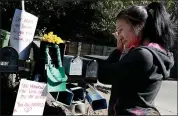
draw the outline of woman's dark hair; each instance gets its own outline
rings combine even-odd
[[[130,22],[134,28],[134,29],[139,31],[140,33],[141,31],[141,37],[142,35],[141,42],[142,42],[146,39],[151,40],[149,41],[157,43],[159,44],[165,48],[166,50],[170,50],[172,48],[174,39],[174,33],[173,29],[172,24],[170,21],[169,15],[166,10],[164,6],[161,3],[157,2],[151,2],[147,7],[137,6],[133,6],[123,10],[117,15],[116,20],[121,19],[121,18],[126,20]]]

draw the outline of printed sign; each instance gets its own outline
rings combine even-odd
[[[21,80],[18,92],[16,99],[15,107],[14,108],[13,115],[43,115],[44,108],[47,94],[47,88],[46,84],[33,81],[25,80],[26,79],[21,79]]]
[[[69,75],[82,75],[82,59],[81,61],[80,57],[75,57],[77,58],[72,59],[70,63],[70,71]]]
[[[19,59],[25,60],[28,59],[30,52],[30,45],[33,40],[34,35],[37,23],[38,18],[35,16],[27,12],[22,10],[16,9],[15,12],[12,22],[11,27],[10,44],[18,53],[19,55]]]

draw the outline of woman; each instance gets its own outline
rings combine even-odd
[[[113,34],[117,40],[117,49],[113,51],[109,57],[106,61],[99,61],[98,80],[105,84],[112,84],[111,96],[109,102],[108,115],[160,115],[160,114],[154,105],[154,100],[160,88],[163,79],[168,78],[170,74],[170,70],[174,64],[173,56],[170,50],[173,44],[173,33],[172,26],[170,22],[169,17],[163,5],[157,2],[153,2],[146,7],[140,6],[133,6],[127,9],[122,10],[117,16],[116,21],[116,30]]]

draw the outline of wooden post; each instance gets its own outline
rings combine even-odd
[[[66,43],[65,50],[65,55],[69,55],[70,45],[70,41],[66,41],[65,45]]]
[[[78,56],[80,56],[81,52],[81,50],[82,42],[78,42],[77,55]]]
[[[103,56],[106,56],[107,52],[107,46],[103,46]]]
[[[95,45],[91,44],[90,54],[94,54],[94,46]]]

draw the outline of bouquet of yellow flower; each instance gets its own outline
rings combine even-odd
[[[43,38],[42,36],[42,41],[46,41],[47,42],[56,44],[63,43],[65,42],[61,39],[61,38],[56,35],[53,34],[53,32],[49,32],[48,34],[44,34]]]

